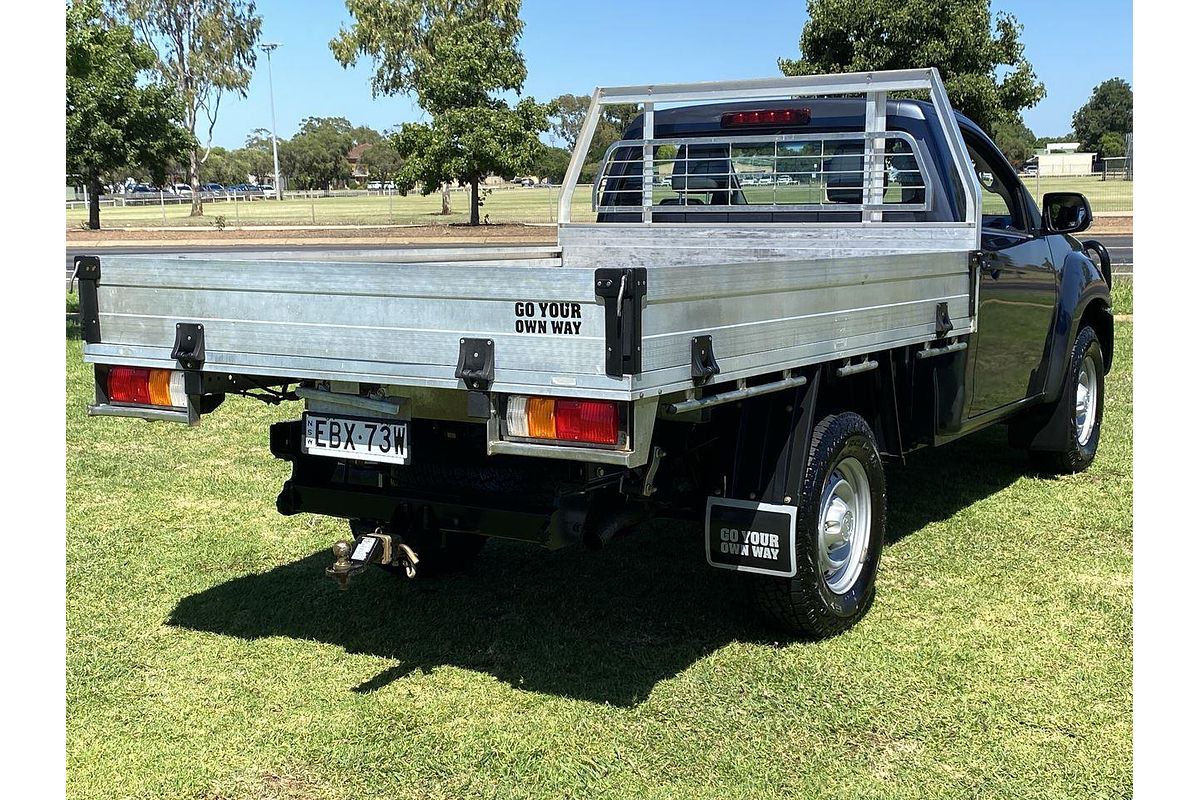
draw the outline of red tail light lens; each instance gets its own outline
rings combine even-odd
[[[113,367],[108,374],[107,386],[109,401],[116,402],[142,404],[151,404],[150,387],[150,369],[129,367]]]
[[[721,118],[721,127],[775,126],[784,125],[805,125],[810,121],[811,115],[810,109],[806,108],[796,109],[758,110],[724,113]]]
[[[617,443],[619,432],[619,416],[616,403],[611,401],[577,400],[556,400],[555,405],[555,437],[562,440],[612,445]]]

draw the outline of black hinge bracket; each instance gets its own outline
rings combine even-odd
[[[464,381],[468,389],[487,391],[494,379],[494,343],[492,339],[460,338],[460,350],[455,375]]]
[[[177,323],[175,342],[171,354],[171,358],[176,359],[182,368],[192,370],[201,368],[205,361],[204,327],[198,323]]]
[[[646,295],[647,272],[645,267],[628,268],[602,268],[595,271],[595,294],[603,299],[605,308],[605,371],[607,375],[615,377],[640,374],[642,368],[641,351],[642,347],[641,332],[642,307]]]
[[[74,279],[78,281],[81,334],[84,341],[90,344],[100,343],[101,338],[97,290],[101,275],[100,259],[96,256],[76,256],[74,260]]]
[[[943,337],[953,329],[953,325],[948,310],[948,303],[942,302],[937,304],[935,312],[935,331],[938,337]]]
[[[715,356],[713,348],[711,335],[704,335],[691,338],[691,377],[698,386],[707,382],[711,377],[720,373],[720,368]]]

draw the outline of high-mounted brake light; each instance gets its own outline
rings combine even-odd
[[[109,370],[106,385],[109,402],[168,407],[186,407],[188,403],[184,387],[184,376],[182,372],[162,369],[153,369],[130,367],[114,367]]]
[[[810,108],[799,108],[795,109],[757,110],[724,113],[721,118],[721,127],[729,127],[797,125],[807,124],[811,118]]]
[[[509,397],[505,418],[507,434],[511,437],[545,439],[582,443],[614,445],[620,441],[620,414],[618,405],[615,401],[560,399],[514,395]]]

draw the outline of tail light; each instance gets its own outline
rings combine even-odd
[[[805,125],[809,123],[811,116],[810,108],[752,110],[724,113],[721,118],[721,124],[722,128],[735,127],[778,126]]]
[[[621,410],[615,401],[562,399],[513,395],[508,398],[505,420],[508,437],[555,440],[565,442],[611,445],[619,444],[621,433]]]
[[[186,407],[188,403],[184,387],[184,376],[182,372],[170,370],[129,367],[112,367],[108,373],[106,383],[107,395],[110,402],[169,407]]]

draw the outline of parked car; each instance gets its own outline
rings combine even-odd
[[[367,189],[370,191],[381,191],[383,188],[383,183],[380,181],[372,181],[367,184]]]
[[[275,187],[268,185],[258,185],[256,188],[262,193],[265,198],[276,198],[276,192]]]
[[[810,639],[846,631],[872,608],[891,496],[907,490],[942,518],[954,512],[942,486],[910,479],[885,486],[885,465],[1000,424],[1040,473],[1078,473],[1092,464],[1100,440],[1106,376],[1114,360],[1109,261],[1101,244],[1076,239],[1093,221],[1088,200],[1077,192],[1049,192],[1037,203],[982,128],[953,109],[936,69],[762,80],[692,84],[597,92],[582,129],[594,132],[605,101],[658,105],[651,118],[634,120],[598,171],[605,179],[593,218],[581,220],[571,204],[593,136],[580,136],[560,198],[557,247],[484,248],[302,255],[181,259],[170,253],[77,257],[84,357],[96,370],[93,414],[198,424],[231,394],[304,405],[269,429],[269,450],[291,468],[274,505],[282,515],[324,514],[348,521],[326,573],[342,585],[374,564],[408,578],[466,569],[492,535],[554,548],[578,543],[597,548],[656,515],[694,521],[697,536],[630,553],[659,560],[656,570],[688,569],[702,551],[710,567],[738,572],[750,600],[770,622]],[[831,156],[822,170],[844,176],[827,195],[838,209],[772,209],[772,192],[741,192],[731,179],[733,143],[752,137],[765,146],[805,140]],[[902,213],[878,209],[861,169],[864,141],[915,153],[914,181],[897,193]],[[679,143],[672,174],[695,176],[671,203],[642,191],[648,163],[626,157],[665,140]],[[974,456],[969,467],[981,492],[1015,469],[1007,457]],[[952,601],[924,613],[955,613],[947,576],[888,576],[888,586],[939,579]],[[973,542],[959,542],[959,557],[988,558]],[[127,497],[107,499],[107,514],[119,515]],[[927,90],[932,102],[886,96]],[[1055,581],[1052,547],[1044,555],[1046,580]],[[385,604],[359,604],[381,615],[400,613]],[[194,546],[186,531],[174,538],[181,553]],[[765,128],[761,108],[784,122]],[[764,179],[792,182],[777,166]],[[594,579],[595,592],[622,586]],[[967,441],[940,458],[962,457]]]
[[[176,183],[171,186],[173,192],[177,195],[182,196],[190,196],[192,193],[191,185],[186,183]]]
[[[126,193],[131,194],[138,194],[157,193],[159,190],[155,187],[144,184],[136,184],[128,189]]]
[[[202,191],[216,194],[216,193],[225,193],[225,188],[222,184],[216,183],[206,183],[201,186]]]

